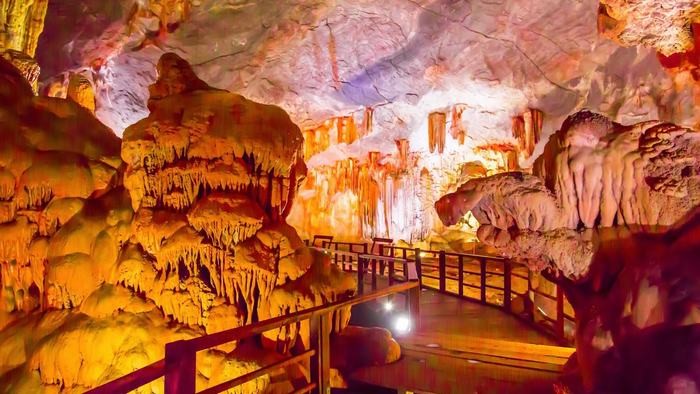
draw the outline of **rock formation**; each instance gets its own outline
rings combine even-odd
[[[306,248],[294,229],[284,222],[299,181],[305,176],[300,131],[280,108],[255,103],[235,94],[209,87],[196,76],[188,64],[176,55],[165,54],[158,64],[159,79],[151,86],[150,116],[126,130],[123,143],[87,110],[71,100],[35,97],[17,70],[0,59],[0,235],[0,281],[3,291],[0,301],[0,392],[80,391],[111,380],[162,358],[165,343],[213,332],[311,307],[354,293],[354,279],[341,273],[328,259]],[[205,387],[246,372],[275,355],[272,351],[233,345],[225,352],[214,350],[198,354],[198,387]],[[266,334],[268,348],[286,353],[299,340],[308,341],[309,325],[297,325]],[[245,392],[263,392],[278,384],[265,375],[241,389]],[[337,331],[346,325],[350,314],[341,310],[333,320]],[[158,392],[163,383],[157,380],[144,390]]]
[[[700,253],[700,212],[695,210],[664,234],[640,234],[601,243],[591,267],[591,273],[586,280],[575,283],[564,281],[564,288],[576,311],[576,344],[575,363],[582,379],[578,382],[574,375],[563,379],[568,386],[579,389],[573,392],[640,393],[696,392],[700,384],[700,370],[698,366],[698,349],[700,345],[700,292],[697,286],[700,276],[698,265]]]
[[[641,227],[647,230],[670,226],[700,203],[700,184],[697,176],[700,172],[700,134],[689,129],[662,122],[646,122],[624,127],[592,112],[583,111],[569,117],[548,142],[543,153],[535,162],[533,174],[517,172],[500,174],[467,182],[454,193],[446,195],[436,203],[436,208],[445,224],[454,223],[470,210],[481,225],[478,235],[482,241],[499,248],[506,254],[539,269],[550,266],[562,271],[568,277],[579,278],[587,274],[596,244],[601,240],[617,236],[620,232]]]
[[[600,31],[605,35],[625,46],[642,45],[652,47],[665,56],[685,52],[694,47],[694,40],[691,25],[700,21],[700,5],[696,0],[600,0],[598,23]]]
[[[0,0],[0,55],[18,68],[36,92],[39,73],[39,67],[34,58],[40,35],[43,30],[45,17],[49,1],[45,0]]]
[[[0,49],[9,49],[22,52],[31,57],[34,57],[40,35],[43,29],[45,16],[49,1],[47,0],[2,0],[0,3]]]

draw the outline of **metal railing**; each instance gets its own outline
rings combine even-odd
[[[376,283],[376,275],[372,285],[372,292],[364,294],[364,262],[377,256],[352,254],[359,257],[359,296],[252,324],[187,340],[182,340],[166,344],[165,349],[165,358],[87,392],[92,394],[127,393],[164,376],[164,390],[165,394],[180,393],[214,394],[243,385],[269,373],[294,364],[311,363],[311,377],[305,386],[295,389],[294,393],[316,392],[326,394],[330,393],[330,337],[332,317],[336,311],[399,293],[406,292],[407,310],[414,327],[420,327],[419,310],[420,286],[416,276],[399,281],[403,283],[394,284],[395,280],[387,287],[378,290]],[[312,347],[298,354],[291,354],[281,360],[230,380],[222,382],[201,391],[196,391],[196,353],[232,342],[258,336],[267,331],[292,325],[303,321],[309,321],[312,328]],[[386,260],[396,260],[385,256]]]
[[[543,275],[533,273],[525,266],[499,256],[429,250],[392,245],[378,244],[378,255],[394,259],[389,265],[389,281],[397,274],[406,277],[406,263],[415,262],[421,287],[499,308],[531,324],[537,329],[553,337],[562,344],[569,345],[573,344],[573,332],[567,329],[574,326],[574,313],[559,284]],[[376,268],[377,261],[383,261],[375,256],[369,255],[363,265],[355,263],[370,249],[369,243],[334,241],[332,236],[317,236],[323,248],[334,251],[333,261],[345,271],[357,271],[357,267],[362,267],[362,273],[358,272],[358,278],[369,273],[373,279],[378,275]]]

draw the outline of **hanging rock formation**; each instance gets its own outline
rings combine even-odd
[[[616,236],[627,228],[642,226],[647,229],[672,225],[700,203],[700,183],[697,176],[700,172],[700,133],[668,123],[646,122],[625,127],[591,112],[583,111],[569,117],[548,142],[542,155],[535,162],[533,175],[518,172],[500,174],[467,182],[454,193],[446,195],[435,204],[442,221],[451,225],[470,210],[481,224],[478,235],[482,241],[500,248],[505,254],[525,262],[537,269],[551,266],[560,270],[568,277],[577,278],[587,274],[597,240]]]
[[[354,293],[355,279],[340,272],[327,258],[306,248],[294,229],[284,222],[299,181],[307,173],[302,159],[301,133],[280,108],[251,102],[238,95],[209,87],[177,56],[166,53],[158,64],[159,80],[151,87],[150,116],[127,130],[122,142],[87,110],[71,100],[33,96],[28,84],[11,64],[0,60],[0,239],[0,284],[4,292],[0,302],[0,392],[84,391],[163,358],[164,343],[214,332],[330,302]],[[228,353],[212,350],[198,354],[198,387],[206,387],[249,371],[268,358],[274,360],[275,352],[231,345]],[[285,353],[299,340],[308,342],[310,327],[295,325],[265,334],[267,347]],[[281,385],[264,376],[241,388],[245,392],[265,392]],[[335,331],[347,326],[350,311],[341,311],[333,318]],[[161,390],[162,380],[146,386],[146,392]]]

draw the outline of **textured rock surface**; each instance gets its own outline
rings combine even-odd
[[[566,292],[574,307],[577,319],[576,338],[577,349],[576,358],[583,379],[582,383],[587,392],[644,393],[675,392],[695,392],[700,385],[700,370],[697,363],[700,323],[700,292],[697,288],[699,251],[700,213],[696,210],[662,235],[644,234],[622,237],[601,244],[591,267],[591,273],[587,279],[576,284],[565,283]]]
[[[49,0],[2,0],[0,3],[0,52],[4,49],[9,49],[21,52],[33,58],[39,41],[39,36],[42,32],[44,24],[44,19],[48,6]]]
[[[625,46],[643,45],[654,48],[661,53],[666,56],[687,51],[693,49],[694,41],[691,27],[693,23],[700,22],[700,3],[694,0],[601,0],[601,5],[599,11],[599,27],[605,35]]]
[[[551,265],[563,271],[566,276],[578,278],[587,273],[596,242],[609,236],[611,230],[593,231],[599,229],[638,227],[648,230],[673,224],[700,203],[699,163],[700,151],[700,133],[668,123],[646,122],[624,127],[602,116],[585,110],[569,117],[558,132],[551,137],[542,154],[534,163],[534,175],[522,173],[504,173],[467,182],[454,193],[446,195],[435,206],[446,224],[454,223],[470,210],[480,224],[479,237],[482,241],[500,248],[507,254],[522,260],[539,269]]]
[[[45,87],[64,80],[66,73],[78,70],[93,76],[96,98],[96,116],[118,133],[147,115],[148,87],[155,79],[153,66],[164,51],[174,51],[189,61],[202,80],[261,102],[280,104],[314,141],[306,150],[310,175],[290,220],[305,236],[321,232],[349,238],[381,236],[412,241],[445,232],[433,208],[436,198],[456,188],[463,163],[478,160],[491,173],[528,166],[540,153],[545,141],[569,113],[588,107],[624,124],[657,119],[691,127],[700,120],[696,98],[698,88],[688,70],[670,73],[661,66],[653,48],[623,48],[598,34],[598,0],[536,2],[528,0],[486,1],[390,0],[384,3],[361,0],[236,1],[206,0],[188,2],[123,0],[110,2],[59,2],[51,3],[39,54]],[[359,180],[348,187],[334,184],[336,179],[349,176],[351,170]],[[440,114],[438,134],[430,133],[430,113]],[[674,25],[677,16],[662,12],[660,26]],[[538,126],[531,115],[540,113],[541,127],[525,127],[526,120]],[[337,126],[348,132],[337,137]],[[522,127],[514,127],[514,119],[521,119]],[[459,229],[475,231],[466,223]]]
[[[0,58],[0,198],[0,349],[0,392],[80,391],[104,383],[162,358],[165,343],[217,331],[315,306],[354,293],[354,279],[341,273],[327,258],[306,249],[295,230],[285,223],[286,209],[305,170],[301,156],[301,133],[280,108],[253,103],[240,96],[212,88],[200,81],[186,62],[174,55],[165,55],[157,68],[162,77],[152,86],[151,115],[128,129],[122,142],[87,110],[71,100],[35,96],[19,72]],[[210,351],[198,355],[198,388],[249,372],[265,360],[276,360],[271,350],[238,348],[232,343],[233,353]],[[287,352],[300,339],[308,342],[309,328],[295,326],[266,334],[274,350]],[[265,375],[240,389],[244,392],[264,392],[278,385]],[[349,311],[339,311],[333,329],[341,330],[349,320]],[[144,392],[160,392],[163,383],[157,381],[144,388]]]

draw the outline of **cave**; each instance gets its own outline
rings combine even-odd
[[[700,59],[700,0],[389,0],[381,2],[366,0],[0,0],[0,393],[434,393],[699,393],[700,385]]]

